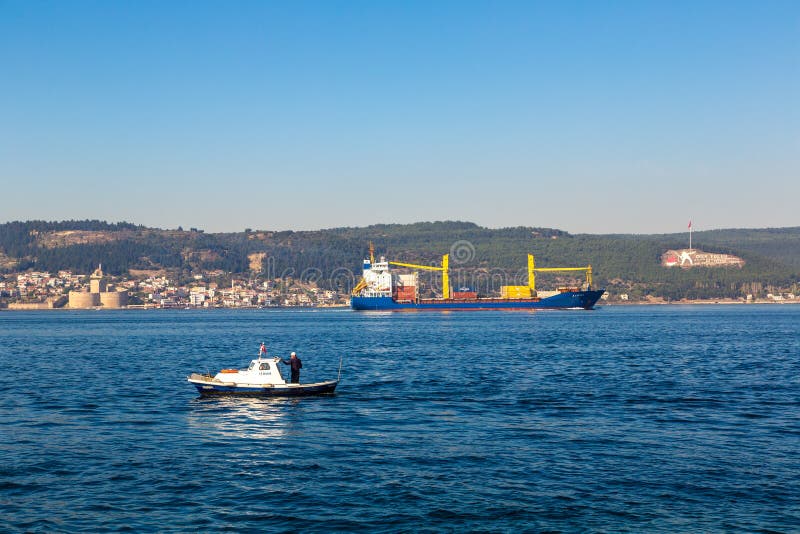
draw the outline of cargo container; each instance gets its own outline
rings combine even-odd
[[[530,287],[526,286],[501,286],[501,298],[511,299],[512,298],[531,298],[531,292]]]
[[[477,299],[477,292],[473,291],[453,291],[452,296],[453,299],[463,300],[466,299]]]
[[[563,286],[565,287],[559,287],[557,288],[559,293],[575,292],[580,291],[580,288],[576,287],[569,287]]]
[[[416,292],[416,287],[412,286],[406,286],[404,287],[397,287],[395,293],[395,298],[400,301],[412,301],[416,300],[417,293]]]

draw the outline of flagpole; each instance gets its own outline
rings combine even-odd
[[[691,252],[692,248],[692,225],[690,220],[689,225],[689,249]]]

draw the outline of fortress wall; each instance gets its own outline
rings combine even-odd
[[[78,309],[95,307],[100,305],[100,293],[90,293],[78,291],[69,291],[69,308]]]
[[[44,302],[42,303],[11,303],[7,306],[9,310],[31,310],[52,309],[52,302]]]
[[[100,301],[104,308],[119,308],[127,306],[128,298],[127,292],[101,292],[99,296]]]

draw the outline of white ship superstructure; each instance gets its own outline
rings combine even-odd
[[[389,270],[389,264],[385,257],[380,257],[378,261],[373,263],[372,258],[363,260],[363,282],[365,285],[361,293],[363,296],[376,297],[392,297],[392,276]]]

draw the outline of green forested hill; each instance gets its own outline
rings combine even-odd
[[[645,235],[572,235],[556,229],[526,227],[490,229],[466,222],[431,222],[294,232],[251,231],[215,234],[194,230],[159,230],[126,223],[110,224],[100,221],[11,222],[0,226],[0,268],[7,272],[31,269],[54,271],[65,269],[88,273],[99,263],[111,274],[125,274],[130,269],[169,269],[180,278],[201,270],[219,269],[228,273],[245,273],[249,268],[248,254],[265,253],[261,275],[272,278],[290,276],[316,280],[323,286],[344,288],[358,276],[361,261],[368,253],[368,241],[375,243],[376,253],[401,262],[437,264],[444,253],[451,253],[451,270],[456,284],[477,285],[484,291],[496,287],[501,279],[508,283],[525,283],[526,254],[535,253],[537,266],[593,266],[596,285],[634,294],[651,294],[668,298],[712,298],[764,292],[777,288],[792,289],[800,277],[800,228],[718,230],[693,233],[693,244],[704,251],[736,254],[747,261],[743,268],[664,269],[659,263],[664,250],[687,247],[687,234]],[[579,277],[544,273],[538,281],[543,287],[576,281]]]

